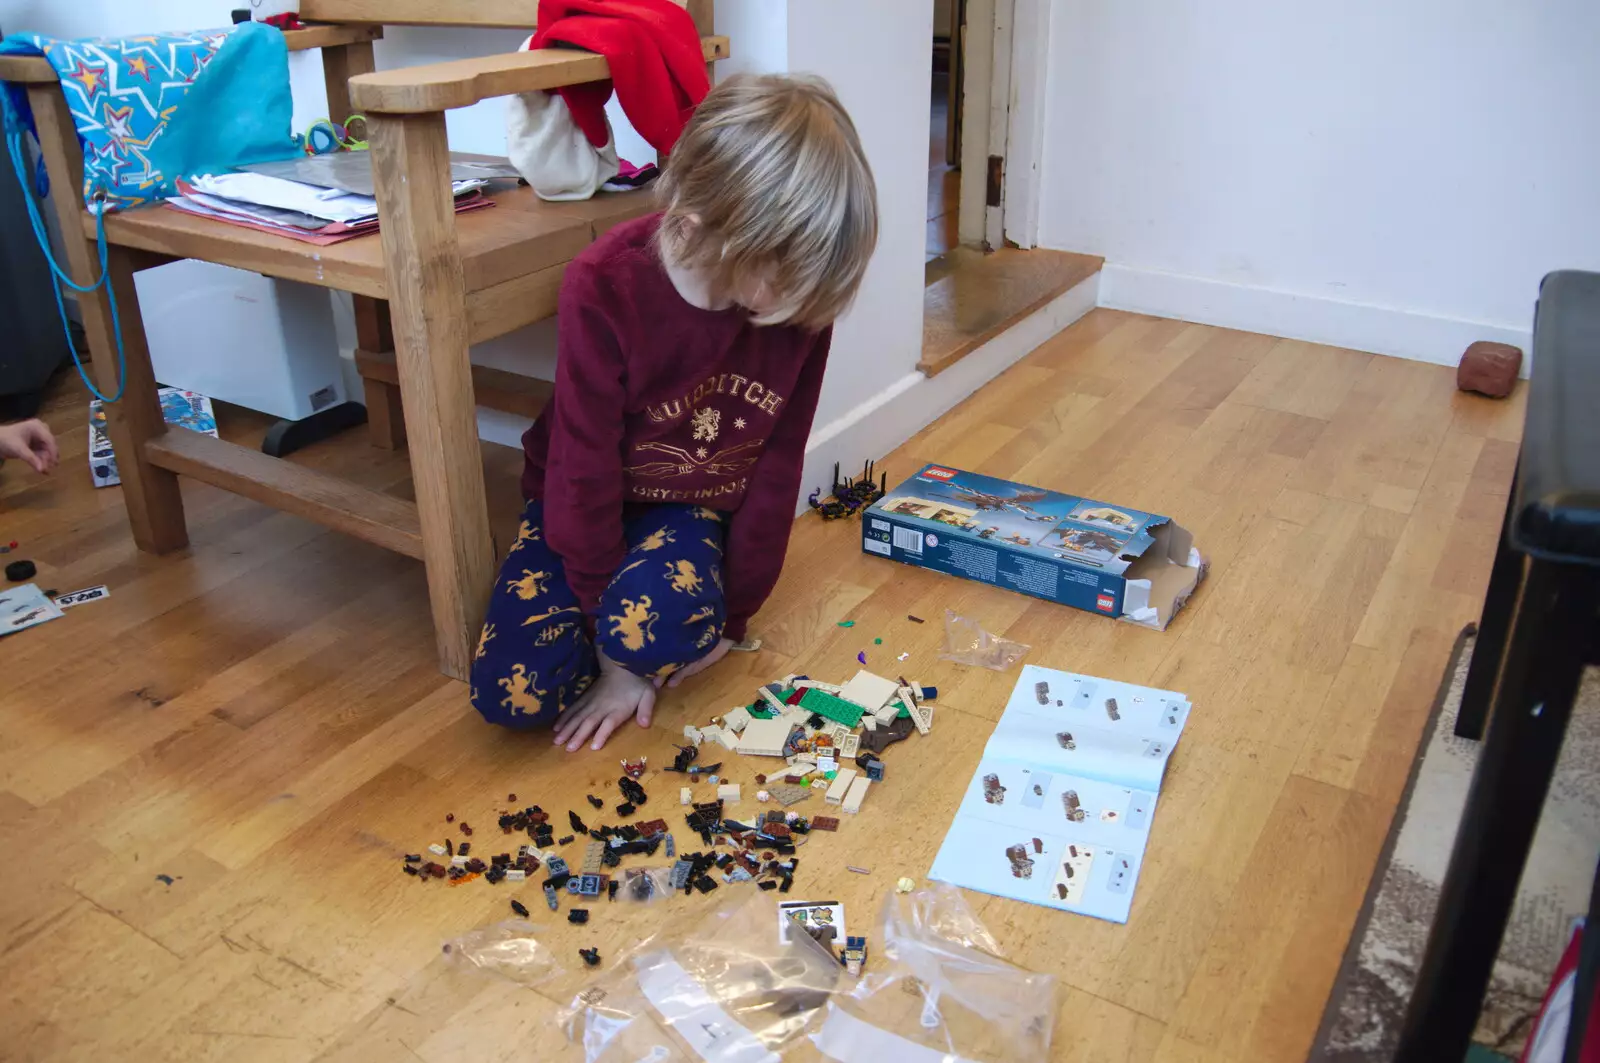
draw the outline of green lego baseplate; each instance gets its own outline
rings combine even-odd
[[[851,728],[857,727],[866,710],[860,706],[815,688],[807,688],[799,702],[800,707],[830,720]]]

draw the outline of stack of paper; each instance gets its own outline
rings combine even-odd
[[[377,202],[374,197],[253,172],[240,172],[215,175],[202,175],[176,182],[180,196],[168,198],[168,205],[176,209],[315,244],[329,244],[377,231],[378,224]],[[489,182],[481,178],[453,182],[457,212],[493,205],[480,191]]]
[[[1187,720],[1191,706],[1183,694],[1030,666],[1023,673],[994,731],[928,877],[978,891],[1121,922],[1127,922],[1166,764]]]

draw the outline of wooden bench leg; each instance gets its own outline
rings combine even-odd
[[[399,386],[370,378],[363,378],[364,401],[367,408],[369,444],[387,450],[398,450],[405,446],[406,436],[402,402]]]
[[[369,441],[373,446],[396,451],[405,445],[406,434],[399,386],[393,383],[363,376],[364,397],[368,412]],[[392,352],[395,348],[388,304],[384,301],[356,294],[353,298],[358,349],[371,352]]]
[[[121,488],[136,545],[147,552],[163,553],[186,546],[188,541],[177,475],[147,462],[143,442],[166,431],[133,281],[136,254],[113,246],[109,252],[109,283],[116,297],[126,361],[127,384],[121,401],[106,405],[107,432],[114,448],[121,480]],[[81,237],[83,169],[73,122],[58,85],[30,88],[29,95],[47,168],[54,179],[50,199],[62,234],[64,265],[77,282],[84,284],[99,273],[96,244]],[[92,370],[100,391],[112,395],[119,384],[116,339],[104,288],[77,297],[92,356]]]
[[[494,579],[495,555],[490,532],[469,359],[464,275],[455,236],[445,121],[442,113],[404,116],[372,115],[370,129],[385,258],[402,405],[408,430],[415,443],[410,452],[441,671],[456,678],[466,678]]]
[[[108,433],[114,448],[125,502],[135,543],[144,551],[166,553],[189,545],[178,475],[149,463],[143,444],[165,432],[166,428],[133,280],[133,255],[121,248],[109,249],[110,282],[115,294],[126,361],[127,382],[121,401],[105,406]],[[80,296],[85,326],[93,346],[95,379],[101,391],[111,395],[117,384],[115,339],[106,310],[91,313],[88,299]]]

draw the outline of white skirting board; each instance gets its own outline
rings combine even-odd
[[[1231,283],[1150,269],[1108,264],[1103,268],[1099,304],[1108,308],[1231,328],[1454,367],[1468,344],[1478,340],[1505,342],[1524,350],[1522,374],[1525,378],[1531,369],[1531,325],[1536,293],[1530,292],[1526,326],[1488,323],[1443,317],[1386,307]]]

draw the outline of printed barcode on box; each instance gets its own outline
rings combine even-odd
[[[912,554],[922,555],[922,537],[920,532],[910,529],[895,526],[893,530],[893,546]]]

